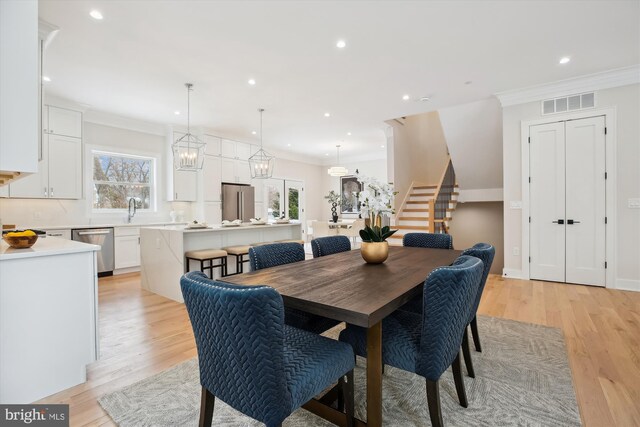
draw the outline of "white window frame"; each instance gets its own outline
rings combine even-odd
[[[150,161],[150,177],[148,185],[150,189],[149,193],[150,199],[149,208],[138,208],[137,211],[142,212],[157,212],[157,164],[158,160],[156,156],[149,155],[129,154],[131,153],[96,149],[91,149],[90,156],[90,184],[88,188],[90,194],[87,195],[89,200],[92,213],[97,214],[120,213],[127,212],[127,208],[94,208],[93,189],[96,182],[93,178],[94,174],[94,159],[96,155],[107,155],[115,157],[130,158]],[[111,182],[99,182],[106,184],[111,184]]]

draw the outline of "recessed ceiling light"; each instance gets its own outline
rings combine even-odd
[[[46,76],[43,76],[42,79],[44,82],[49,82],[51,81],[50,77]]]
[[[559,60],[559,64],[565,64],[569,63],[571,59],[569,58],[571,57],[563,57]]]
[[[258,133],[255,131],[250,132],[253,134],[251,135],[255,135]]]
[[[175,116],[176,115],[180,115],[180,111],[174,111]]]
[[[406,95],[403,95],[402,99],[406,101],[410,99],[410,96],[408,94],[404,94]]]
[[[90,12],[90,16],[94,19],[98,20],[102,20],[103,18],[103,16],[101,12],[97,10],[93,10]]]
[[[248,82],[249,85],[255,85],[256,83],[255,79],[249,79]]]
[[[353,134],[351,132],[347,132],[347,136],[351,136]]]
[[[326,153],[325,152],[325,156],[328,156],[330,154]]]
[[[290,143],[286,145],[289,147],[292,145]]]
[[[324,112],[324,117],[329,117],[332,115],[328,112],[326,112],[325,114]]]
[[[336,48],[337,47],[341,49],[346,47],[346,42],[343,40],[338,40],[336,44]]]
[[[431,99],[427,96],[424,96],[420,98],[420,102],[421,101],[425,102],[430,100]]]
[[[386,146],[382,145],[381,144],[380,148],[384,148]]]

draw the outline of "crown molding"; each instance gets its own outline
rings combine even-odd
[[[587,92],[640,83],[640,64],[627,67],[554,82],[507,91],[500,92],[495,94],[503,107],[565,96],[580,93]]]

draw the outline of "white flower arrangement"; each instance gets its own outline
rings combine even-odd
[[[393,206],[395,195],[398,193],[394,191],[393,183],[381,183],[375,178],[357,174],[358,181],[363,184],[363,190],[357,195],[361,204],[360,210],[363,216],[376,216],[386,214],[393,214],[394,210]]]

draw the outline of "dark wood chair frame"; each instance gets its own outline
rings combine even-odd
[[[245,254],[229,254],[229,256],[234,256],[236,260],[236,273],[231,274],[227,274],[227,276],[232,275],[238,274],[242,274],[243,272],[243,264],[248,262],[250,261],[248,253],[243,253]]]

